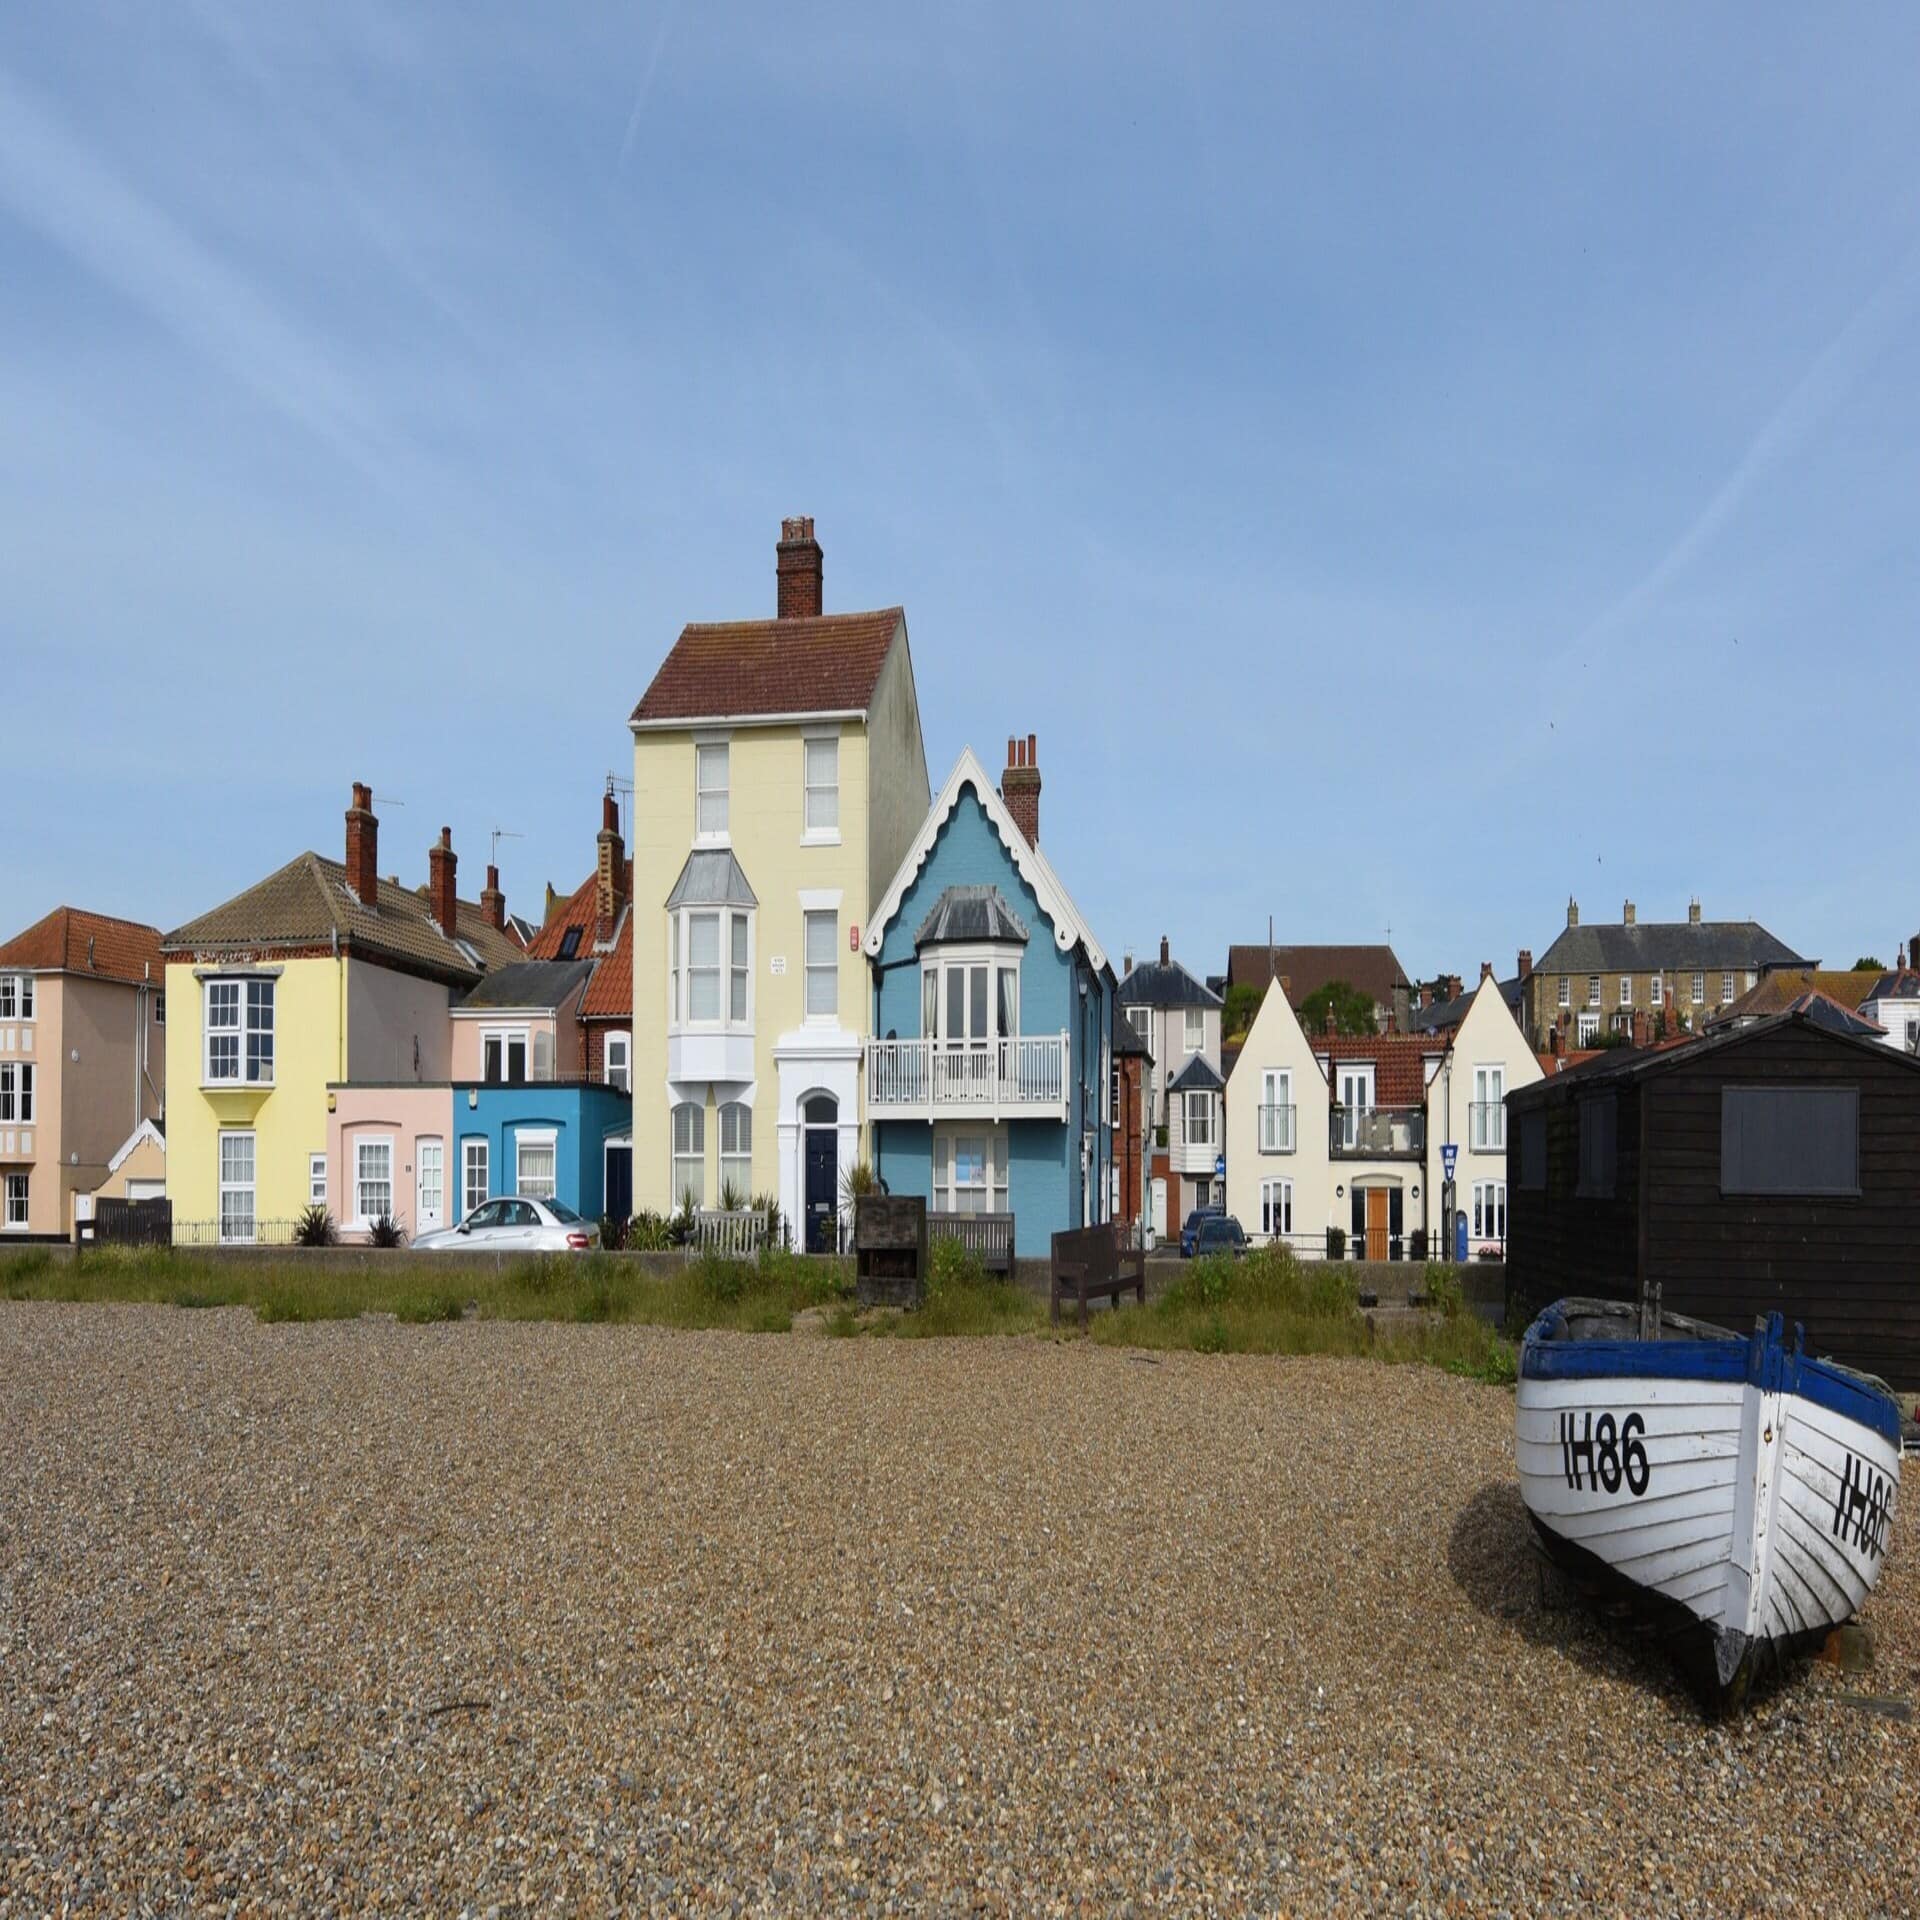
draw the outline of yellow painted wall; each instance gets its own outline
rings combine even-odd
[[[346,961],[325,957],[281,962],[276,987],[274,1086],[207,1089],[202,1083],[203,986],[190,963],[171,962],[167,969],[168,1188],[176,1229],[218,1220],[218,1134],[225,1129],[251,1129],[255,1134],[256,1222],[295,1221],[308,1203],[308,1156],[327,1151],[326,1084],[342,1077]]]

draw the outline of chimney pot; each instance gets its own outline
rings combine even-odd
[[[1701,903],[1696,895],[1689,902],[1689,923],[1695,925],[1701,924],[1702,918],[1702,912]]]
[[[1533,958],[1530,949],[1520,949],[1517,956],[1517,972],[1520,979],[1524,980],[1530,977],[1533,970]]]
[[[1567,906],[1566,925],[1570,928],[1578,926],[1579,922],[1579,912],[1576,900],[1570,896]]]
[[[366,783],[354,782],[351,789],[351,803],[345,817],[345,866],[348,885],[363,906],[372,907],[377,903],[377,819],[372,810],[372,791]]]
[[[1491,962],[1483,960],[1480,964],[1480,980],[1483,982],[1492,977],[1494,971]]]
[[[1038,768],[1036,736],[1029,734],[1023,743],[1017,736],[1010,738],[1008,764],[1001,783],[1001,795],[1016,824],[1030,845],[1037,847],[1039,843],[1039,805],[1042,781]]]
[[[815,537],[812,516],[784,518],[776,555],[777,591],[777,614],[780,619],[819,617],[823,610],[823,551]]]
[[[450,829],[443,826],[437,841],[429,850],[429,896],[430,910],[437,925],[451,939],[457,932],[457,894],[456,881],[457,859],[452,847]]]
[[[1123,978],[1130,976],[1134,970],[1134,956],[1130,950],[1123,952],[1123,963],[1122,974]]]

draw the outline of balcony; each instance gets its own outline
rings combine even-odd
[[[1067,1034],[986,1041],[870,1040],[866,1043],[867,1109],[870,1118],[930,1119],[955,1115],[986,1119],[1035,1118],[1067,1120],[1070,1087]]]
[[[1262,1104],[1258,1109],[1258,1150],[1264,1154],[1286,1154],[1296,1151],[1295,1107],[1291,1104]]]
[[[1332,1107],[1330,1150],[1334,1158],[1418,1158],[1423,1154],[1425,1143],[1425,1113],[1420,1107],[1336,1106]]]

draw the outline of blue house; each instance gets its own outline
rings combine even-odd
[[[1111,1212],[1111,1068],[1116,979],[1103,951],[1038,848],[1038,776],[1029,749],[1008,771],[1006,785],[1027,822],[1026,831],[970,749],[961,754],[878,907],[862,941],[873,971],[873,1038],[867,1042],[866,1103],[876,1172],[892,1193],[926,1196],[932,1213],[1012,1213],[1018,1252],[1042,1256],[1053,1232],[1106,1221]]]

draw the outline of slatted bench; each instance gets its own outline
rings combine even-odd
[[[976,1257],[986,1271],[1011,1278],[1015,1254],[1015,1229],[1013,1213],[963,1213],[939,1212],[927,1216],[928,1242],[944,1239],[954,1240]]]
[[[731,1259],[756,1259],[767,1242],[767,1217],[764,1211],[756,1210],[697,1210],[693,1217],[693,1230],[686,1244],[685,1257],[691,1261],[706,1254]]]
[[[1052,1236],[1050,1258],[1051,1319],[1058,1324],[1063,1299],[1077,1301],[1082,1327],[1088,1323],[1089,1300],[1107,1297],[1116,1309],[1123,1294],[1132,1289],[1144,1305],[1146,1256],[1143,1249],[1122,1246],[1117,1230],[1110,1224],[1056,1233]]]

